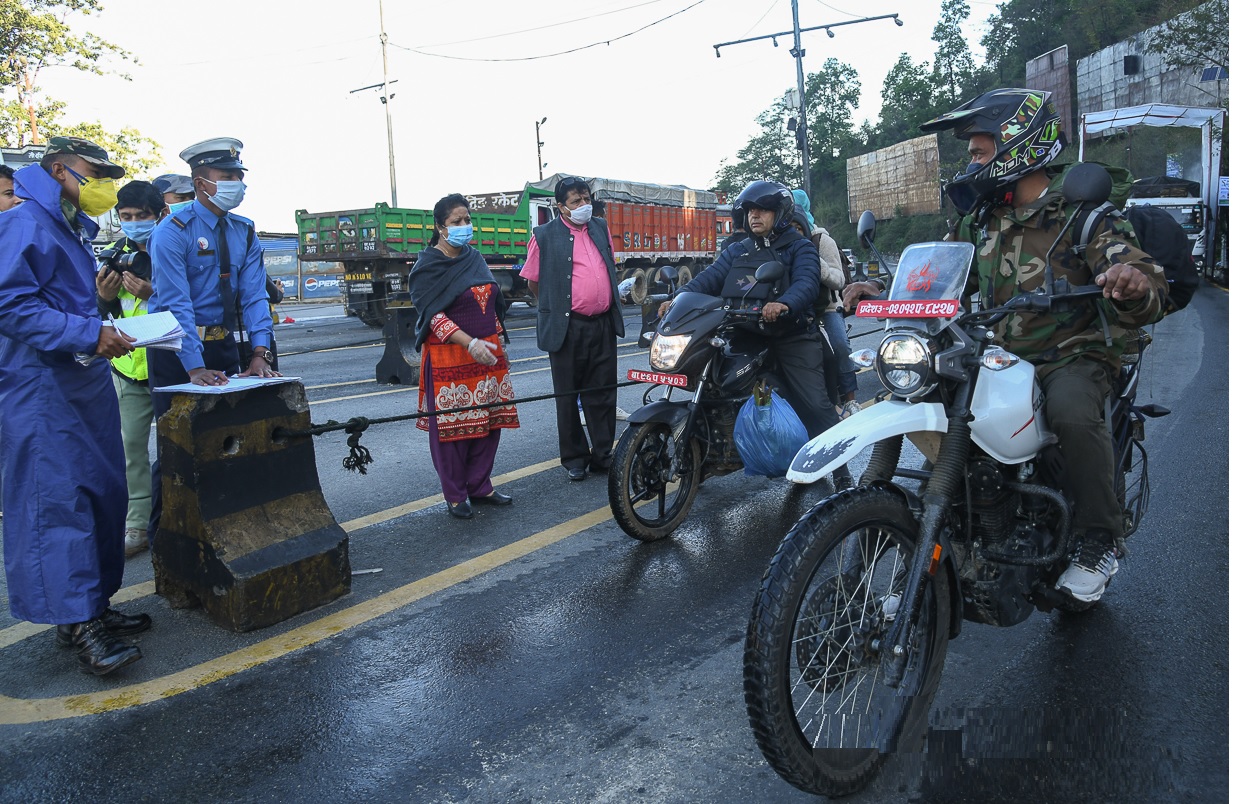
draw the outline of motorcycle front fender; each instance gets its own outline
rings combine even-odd
[[[655,421],[668,424],[674,432],[688,419],[688,401],[674,402],[660,398],[648,404],[633,412],[627,419],[629,425]]]
[[[830,474],[835,469],[844,465],[868,446],[890,437],[923,431],[947,433],[948,422],[943,405],[935,403],[910,403],[894,399],[873,404],[808,441],[797,453],[789,467],[787,478],[796,483],[812,483]]]

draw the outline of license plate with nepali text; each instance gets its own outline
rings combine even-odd
[[[661,373],[634,369],[629,369],[626,376],[630,380],[646,383],[666,385],[683,388],[687,387],[688,379],[685,375]]]
[[[875,301],[860,301],[853,312],[858,317],[893,318],[952,318],[958,313],[959,305],[958,300],[879,300]]]

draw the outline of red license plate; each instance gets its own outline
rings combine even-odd
[[[682,388],[686,388],[688,383],[688,379],[686,375],[670,374],[631,369],[627,373],[627,379],[646,383],[668,385]]]
[[[858,302],[854,314],[859,317],[892,318],[952,318],[958,313],[960,303],[956,300],[873,300]]]

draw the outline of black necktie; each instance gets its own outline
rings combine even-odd
[[[232,333],[236,333],[240,331],[237,309],[236,297],[230,281],[231,271],[231,261],[227,238],[227,216],[221,216],[217,223],[217,235],[219,275],[219,290],[223,311],[223,323],[226,330]]]

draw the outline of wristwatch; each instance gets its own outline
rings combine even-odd
[[[265,349],[264,351],[252,356],[258,356],[262,357],[269,366],[272,366],[274,360],[274,356],[271,350]]]

